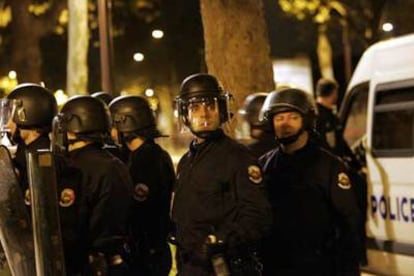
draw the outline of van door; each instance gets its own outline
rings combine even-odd
[[[414,126],[414,79],[401,81],[394,81],[386,83],[372,83],[369,100],[367,128],[366,157],[368,172],[368,212],[367,216],[368,258],[370,270],[375,272],[396,275],[412,275],[414,268]]]
[[[367,118],[369,83],[365,82],[354,87],[347,93],[340,110],[340,121],[342,126],[343,136],[346,142],[352,150],[363,167],[366,165],[365,158],[365,153],[362,149],[363,149],[362,145],[366,138]]]

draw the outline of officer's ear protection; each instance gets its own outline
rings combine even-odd
[[[119,133],[120,126],[125,123],[127,119],[127,115],[123,114],[114,114],[113,117],[113,127],[115,127],[118,131]]]
[[[313,131],[315,128],[316,120],[316,116],[315,112],[311,111],[309,111],[308,114],[304,115],[302,115],[303,121],[303,128],[308,131]]]

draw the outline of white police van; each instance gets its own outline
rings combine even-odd
[[[382,275],[414,275],[414,34],[377,43],[368,48],[361,58],[349,84],[340,112],[344,130],[344,138],[353,149],[359,149],[364,148],[363,154],[366,162],[368,183],[368,205],[366,226],[368,239],[368,271]]]

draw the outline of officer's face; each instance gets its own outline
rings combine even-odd
[[[302,116],[297,112],[293,111],[289,111],[287,112],[277,113],[273,118],[273,125],[275,133],[275,136],[279,138],[285,138],[294,135],[299,132],[302,127],[303,121]]]
[[[208,131],[214,131],[219,127],[220,123],[219,111],[217,99],[213,98],[207,98],[209,99],[204,99],[193,101],[188,102],[188,118],[191,129],[195,132]]]

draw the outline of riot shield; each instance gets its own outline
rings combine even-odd
[[[54,158],[50,150],[27,151],[26,154],[27,165],[30,187],[32,218],[36,264],[36,269],[37,275],[48,276],[61,275],[65,275],[65,267],[58,209],[56,172]]]
[[[12,163],[10,155],[6,147],[0,145],[0,238],[12,275],[17,276],[31,276],[35,275],[35,262],[32,231],[27,207],[24,203],[23,195],[18,182]]]

